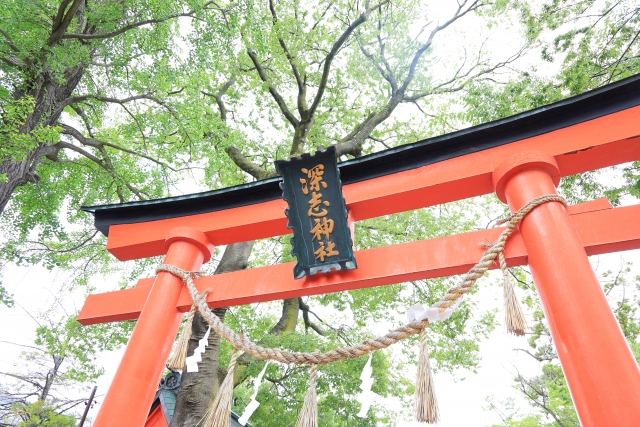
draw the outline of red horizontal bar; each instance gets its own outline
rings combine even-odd
[[[497,165],[512,154],[526,150],[542,151],[554,156],[559,166],[562,177],[640,159],[640,107],[633,107],[616,113],[542,135],[444,161],[419,168],[347,185],[343,189],[348,208],[356,221],[425,207],[485,194],[492,193],[491,174]],[[156,256],[164,254],[164,241],[169,229],[180,226],[188,226],[204,231],[215,245],[221,245],[270,237],[291,233],[286,227],[284,210],[287,206],[283,199],[221,211],[143,223],[115,225],[110,227],[107,249],[121,261]]]
[[[194,281],[200,291],[211,289],[207,299],[211,307],[221,307],[348,290],[465,273],[480,259],[484,250],[479,244],[495,241],[503,228],[495,228],[426,240],[357,251],[356,256],[359,268],[355,270],[316,275],[299,280],[293,280],[293,263],[275,265],[204,277]],[[611,209],[605,198],[569,207],[569,213],[588,254],[592,255],[640,248],[640,205]],[[84,325],[137,318],[143,306],[154,278],[140,280],[135,288],[89,296],[77,319]],[[508,241],[505,254],[509,266],[527,264],[527,252],[517,230]],[[177,305],[181,311],[188,311],[191,305],[191,298],[184,288]]]

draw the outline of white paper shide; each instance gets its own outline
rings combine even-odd
[[[360,386],[361,392],[356,399],[361,405],[361,409],[357,416],[362,418],[366,417],[370,407],[378,396],[377,394],[371,391],[371,389],[373,382],[371,361],[373,356],[370,354],[367,362],[364,367],[360,378],[362,382]]]
[[[262,380],[269,362],[267,361],[264,366],[262,370],[256,379],[254,386],[254,392],[249,403],[241,416],[238,420],[240,425],[245,426],[251,416],[259,406],[260,404],[256,399]]]
[[[205,351],[206,346],[208,342],[208,338],[210,334],[211,328],[209,327],[204,336],[199,342],[198,347],[194,350],[194,354],[186,358],[186,362],[187,372],[198,372],[198,362],[203,361],[201,356]]]

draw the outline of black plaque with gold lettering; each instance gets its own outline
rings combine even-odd
[[[356,269],[357,267],[353,251],[352,237],[348,226],[346,205],[342,193],[341,183],[337,166],[335,146],[331,146],[323,151],[317,151],[315,155],[306,154],[288,161],[275,161],[275,168],[283,178],[282,185],[283,197],[290,207],[285,212],[288,218],[287,227],[293,230],[292,245],[292,254],[298,259],[294,269],[294,277],[297,279],[319,273],[326,273],[334,269],[339,271]]]

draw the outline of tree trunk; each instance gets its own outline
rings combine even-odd
[[[42,71],[29,85],[28,91],[16,91],[13,95],[15,100],[26,96],[33,97],[35,103],[33,111],[27,117],[24,124],[20,129],[20,133],[27,134],[39,127],[55,126],[67,101],[70,97],[84,74],[84,68],[79,66],[66,70],[64,74],[65,80],[63,84],[53,81],[47,70]],[[23,161],[14,161],[10,159],[0,159],[0,173],[7,174],[8,182],[0,182],[0,215],[4,210],[16,188],[29,182],[36,183],[39,179],[36,173],[36,169],[42,158],[52,152],[51,147],[48,142],[27,153]]]
[[[191,427],[196,425],[204,415],[211,404],[225,376],[225,371],[220,368],[219,361],[219,352],[221,340],[220,336],[214,333],[210,333],[206,350],[202,355],[202,361],[198,365],[198,372],[183,372],[182,381],[179,391],[174,414],[169,427]],[[192,333],[187,354],[192,355],[200,340],[208,330],[208,324],[197,311],[193,319]],[[227,308],[220,308],[212,311],[223,321]]]
[[[37,166],[37,160],[39,157],[36,151],[33,151],[28,154],[26,159],[22,162],[18,162],[11,160],[6,160],[0,164],[0,174],[6,174],[9,182],[0,182],[0,214],[3,212],[16,188],[30,182],[37,182],[38,178],[35,172],[35,166]]]
[[[211,333],[208,342],[208,346],[204,354],[197,373],[184,373],[181,386],[178,393],[175,411],[171,422],[170,427],[194,427],[204,415],[215,397],[220,385],[226,374],[226,370],[219,366],[220,337],[216,333]],[[253,242],[244,242],[227,246],[221,262],[216,270],[216,274],[245,269],[253,246]],[[281,318],[269,333],[276,334],[295,330],[299,311],[299,303],[297,298],[283,301],[283,310]],[[204,335],[208,326],[197,312],[194,319],[188,353],[191,356],[199,341]],[[235,385],[243,378],[246,367],[254,358],[250,355],[244,354],[238,358],[234,378]],[[215,314],[223,320],[226,308],[213,310]]]
[[[58,371],[60,366],[65,359],[54,355],[52,356],[54,364],[53,368],[48,372],[46,376],[44,385],[42,390],[38,398],[41,401],[45,401],[47,398],[54,381],[56,379]]]
[[[219,363],[220,336],[212,331],[208,339],[208,345],[196,372],[191,373],[183,372],[182,383],[179,390],[174,414],[169,427],[193,427],[200,421],[209,407],[216,395],[220,385],[226,374],[226,370],[220,368]],[[246,268],[254,241],[228,245],[216,270],[215,274],[239,270]],[[208,329],[208,325],[199,313],[195,314],[193,323],[192,332],[187,355],[193,355],[194,350]],[[227,308],[220,308],[212,311],[223,321]]]

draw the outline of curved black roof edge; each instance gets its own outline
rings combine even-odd
[[[564,100],[502,119],[390,149],[343,162],[338,165],[343,185],[353,183],[420,167],[471,153],[488,149],[557,130],[640,105],[640,74]],[[84,207],[80,209],[95,214],[95,227],[107,236],[110,225],[143,222],[217,211],[274,200],[281,197],[281,191],[279,187],[280,177],[269,179],[217,190],[181,196],[127,203]]]

